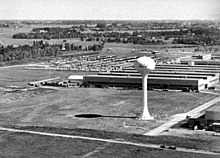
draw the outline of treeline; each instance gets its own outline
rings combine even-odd
[[[50,44],[46,42],[42,41],[34,41],[33,45],[32,46],[28,45],[26,45],[15,47],[12,46],[0,47],[0,62],[16,60],[33,59],[35,59],[43,57],[54,57],[62,55],[66,51],[99,51],[103,49],[104,45],[104,43],[100,44],[96,44],[89,46],[76,45],[68,43],[58,44]]]
[[[32,32],[28,33],[22,33],[14,34],[12,37],[15,39],[54,39],[71,38],[79,38],[81,33],[78,31],[73,27],[69,28],[51,27],[46,27],[42,28],[33,28]]]
[[[168,36],[170,37],[183,36],[186,31],[185,32],[181,30],[179,31],[174,30],[166,31],[143,31],[119,32],[109,31],[111,32],[105,31],[88,32],[86,33],[82,31],[85,29],[85,26],[80,26],[78,27],[65,28],[55,27],[35,28],[29,33],[21,33],[15,34],[14,33],[13,38],[18,39],[52,39],[71,38],[100,38],[102,37],[107,38],[111,37],[120,38],[126,38],[135,37],[139,35],[142,35],[142,37],[147,37],[145,38],[154,37]]]
[[[210,45],[220,45],[220,42],[218,38],[207,36],[202,36],[200,37],[188,37],[174,38],[173,43],[176,44],[195,44]]]
[[[0,47],[0,62],[16,60],[32,59],[36,59],[40,57],[53,56],[55,57],[59,55],[63,55],[61,54],[64,52],[60,51],[59,46],[55,45],[48,45],[42,44],[42,45],[38,47],[39,46],[32,46],[26,45],[20,46],[16,48],[12,47],[14,46]]]
[[[4,23],[2,23],[4,24],[0,23],[0,28],[9,28],[9,25]]]
[[[102,42],[98,44],[88,45],[89,46],[82,45],[78,45],[71,43],[65,43],[59,44],[59,46],[60,50],[65,51],[101,51],[104,47],[104,42]]]
[[[119,38],[115,37],[117,38],[111,37],[110,39],[110,37],[106,39],[106,42],[109,43],[115,42],[118,43],[125,43],[123,44],[128,43],[138,44],[147,45],[156,45],[163,44],[163,41],[158,39],[149,39],[138,37],[121,38]]]
[[[216,28],[211,28],[197,27],[193,27],[188,30],[186,35],[182,37],[174,38],[173,43],[178,44],[195,44],[212,45],[220,45],[220,30]]]
[[[154,37],[157,38],[166,37],[166,36],[170,38],[171,37],[176,37],[181,36],[181,37],[188,31],[184,30],[180,30],[180,31],[175,30],[172,30],[168,31],[143,31],[125,32],[119,32],[115,31],[107,32],[103,32],[85,33],[81,35],[85,38],[102,37],[107,38],[111,37],[118,38],[131,38],[141,36],[143,38],[150,38]]]
[[[35,28],[29,33],[21,33],[13,35],[13,38],[24,39],[49,39],[72,38],[79,38],[83,41],[91,41],[114,42],[123,43],[146,44],[144,45],[153,44],[163,44],[162,39],[174,38],[173,43],[180,44],[204,44],[208,45],[215,44],[220,44],[220,29],[215,27],[200,27],[196,26],[188,28],[176,30],[172,30],[142,31],[135,30],[129,32],[111,31],[103,30],[105,31],[89,31],[85,32],[82,30],[89,29],[87,26],[75,26],[69,28],[51,27],[39,28]],[[97,28],[106,29],[105,25],[97,24]]]

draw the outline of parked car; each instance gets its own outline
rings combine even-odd
[[[176,146],[169,146],[168,149],[176,150]]]
[[[160,148],[166,148],[166,147],[163,143],[162,145],[161,143]]]

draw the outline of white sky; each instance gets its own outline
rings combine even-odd
[[[220,20],[220,0],[0,0],[0,19],[16,19],[23,20],[21,19],[40,20],[78,20],[121,20],[161,20],[165,19],[176,20],[192,20],[196,19],[201,20]]]

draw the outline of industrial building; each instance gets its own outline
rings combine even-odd
[[[162,89],[167,90],[169,89],[187,91],[199,91],[208,88],[207,80],[199,78],[190,78],[164,77],[149,77],[148,80],[148,88],[151,89]],[[120,87],[133,88],[137,88],[141,89],[142,85],[142,83],[141,76],[115,76],[117,75],[112,76],[108,75],[87,75],[83,77],[83,83],[84,85],[89,87],[93,86],[98,87]]]
[[[198,54],[200,55],[196,55],[184,57],[180,58],[180,62],[181,64],[194,65],[220,65],[219,55],[217,54]]]
[[[71,82],[78,83],[82,83],[83,79],[83,76],[81,75],[70,75],[68,78],[69,81]]]
[[[217,83],[219,83],[219,74],[217,73],[187,73],[189,72],[181,73],[170,72],[156,71],[157,72],[152,71],[149,75],[149,78],[175,78],[176,80],[181,79],[203,79],[205,86],[205,88],[211,87]],[[140,74],[138,73],[116,73],[112,72],[108,73],[104,72],[99,72],[98,75],[115,76],[129,76],[127,77],[136,76],[140,76]]]
[[[148,85],[149,89],[178,90],[187,91],[185,92],[194,91],[198,92],[205,89],[212,88],[219,82],[220,75],[219,74],[220,70],[220,66],[210,65],[202,65],[188,66],[180,64],[165,64],[163,65],[157,65],[155,70],[150,72],[148,80]],[[136,71],[132,66],[126,67],[119,70],[113,70],[101,72],[98,72],[97,75],[85,75],[82,80],[84,85],[88,87],[112,87],[135,88],[141,88],[141,74]],[[129,64],[130,66],[134,64]]]
[[[220,132],[220,103],[218,103],[203,112],[191,117],[190,117],[188,122],[189,124],[189,128],[195,129],[196,128],[194,127],[203,129],[204,128],[208,130],[212,130],[218,132]]]
[[[188,91],[198,91],[210,88],[212,89],[219,81],[220,66],[214,65],[201,65],[189,66],[181,64],[164,64],[162,65],[157,65],[155,70],[149,74],[148,85],[151,89],[168,89]],[[91,84],[97,85],[97,86],[101,87],[101,85],[97,83],[99,78],[100,82],[104,87],[109,86],[139,87],[141,83],[141,79],[138,84],[136,81],[138,79],[136,78],[142,76],[132,67],[127,67],[120,70],[112,70],[109,72],[99,72],[97,76],[90,76],[91,81],[89,83],[86,78],[86,83]],[[131,85],[126,84],[128,80]],[[96,81],[92,79],[95,78],[97,77]]]
[[[218,123],[220,123],[220,105],[219,103],[210,108],[205,111],[205,119],[207,122],[207,124]]]

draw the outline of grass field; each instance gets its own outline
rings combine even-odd
[[[0,157],[5,157],[9,158],[13,157],[32,158],[49,158],[47,157],[59,158],[63,157],[68,158],[72,157],[77,158],[86,157],[107,158],[111,157],[130,158],[137,158],[141,157],[152,158],[159,158],[157,157],[170,158],[182,157],[193,158],[217,158],[218,156],[205,155],[201,154],[189,153],[177,151],[167,150],[153,149],[151,148],[132,146],[133,145],[115,144],[103,142],[74,139],[70,139],[64,138],[43,136],[28,134],[24,134],[5,132],[0,132],[1,143],[0,144]]]
[[[42,132],[58,134],[70,135],[75,136],[90,137],[104,139],[118,140],[131,142],[135,143],[152,144],[163,144],[167,146],[175,146],[190,149],[198,150],[202,150],[216,152],[220,153],[220,138],[216,136],[214,140],[213,137],[205,138],[207,137],[191,138],[185,138],[173,135],[162,135],[155,137],[126,133],[122,133],[107,131],[98,130],[86,129],[73,129],[63,128],[51,127],[29,126],[22,127],[14,126],[10,126],[10,128],[14,128],[20,130],[24,130]]]
[[[89,73],[87,72],[81,72],[63,71],[51,71],[33,70],[24,70],[25,66],[23,67],[18,67],[7,69],[1,69],[0,67],[0,86],[22,86],[27,86],[28,84],[28,82],[35,81],[52,78],[59,77],[63,80],[68,79],[66,78],[70,75],[77,74],[84,75]],[[92,72],[91,74],[93,74]],[[9,70],[11,71],[8,71]]]
[[[19,33],[24,32],[22,33],[27,33],[31,31],[32,29],[32,27],[21,27],[16,29],[14,28],[0,28],[0,39],[4,45],[21,45],[28,44],[32,44],[34,43],[30,40],[23,39],[21,40],[12,39],[13,34]]]

